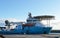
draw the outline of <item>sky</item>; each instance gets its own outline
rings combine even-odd
[[[8,18],[21,20],[26,20],[28,16],[28,12],[31,12],[32,14],[32,16],[45,15],[51,15],[55,16],[56,21],[59,21],[60,19],[60,0],[0,0],[0,19],[10,19]]]

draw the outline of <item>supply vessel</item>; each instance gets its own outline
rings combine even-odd
[[[29,13],[28,18],[25,23],[18,22],[20,23],[14,22],[10,22],[7,20],[5,20],[5,26],[7,26],[2,28],[1,26],[0,31],[0,35],[12,35],[19,34],[17,35],[22,34],[49,34],[50,30],[51,32],[52,27],[48,27],[41,23],[40,22],[39,20],[33,17],[32,17],[31,13]],[[13,25],[12,26],[12,24],[13,24]],[[14,28],[13,29],[13,27],[14,27]]]

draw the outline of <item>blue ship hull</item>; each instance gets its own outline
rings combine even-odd
[[[2,30],[1,29],[0,34],[4,35],[17,34],[25,34],[23,33],[28,34],[47,34],[51,31],[51,27],[38,27],[35,26],[31,27],[26,27],[23,29],[17,29],[17,28],[12,30],[6,31],[8,30]]]
[[[28,34],[47,34],[51,31],[51,27],[33,27],[27,30],[29,31],[26,31],[25,29],[25,33]]]

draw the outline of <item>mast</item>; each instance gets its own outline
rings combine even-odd
[[[30,17],[28,18],[32,18],[32,16],[30,12],[29,12],[28,16]]]

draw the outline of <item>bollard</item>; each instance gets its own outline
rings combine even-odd
[[[0,35],[0,38],[6,38],[2,35]]]

